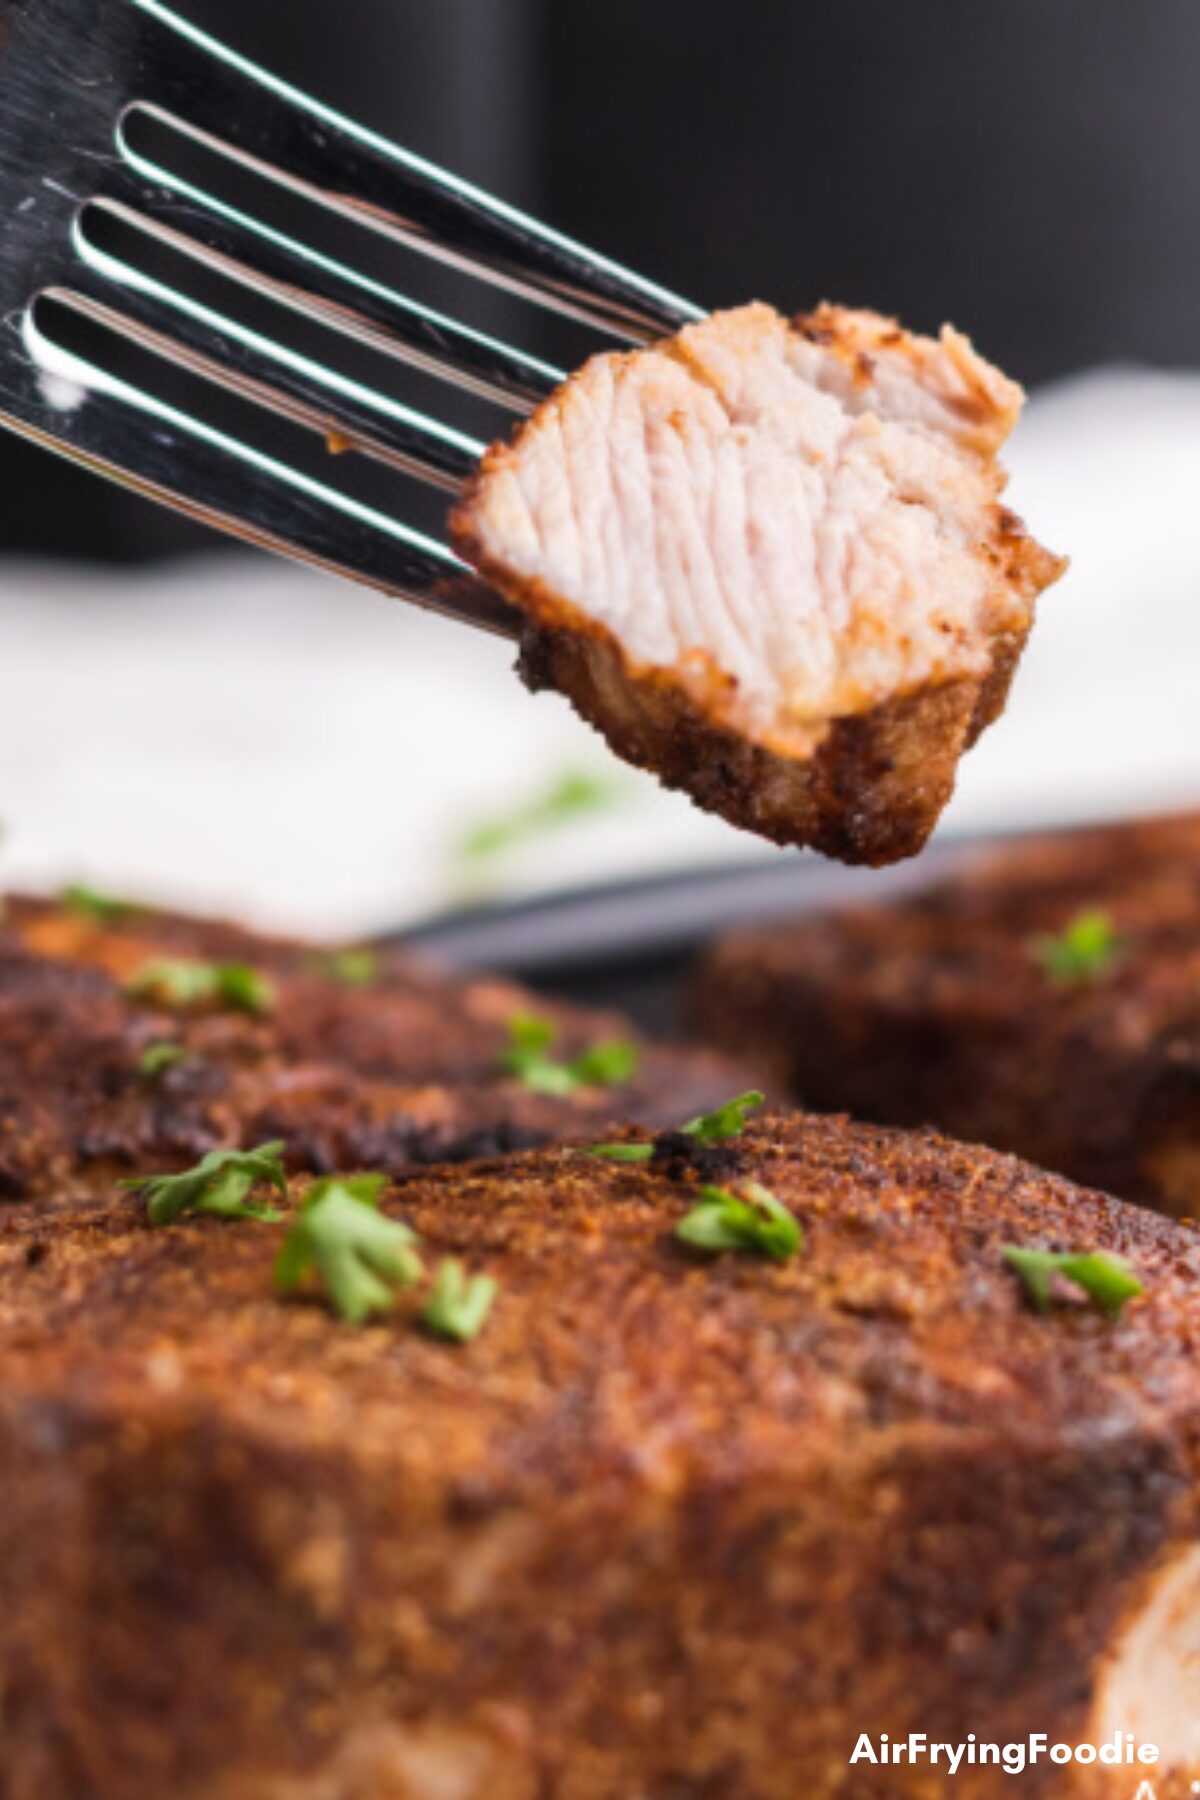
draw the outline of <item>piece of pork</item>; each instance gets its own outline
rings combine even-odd
[[[1200,1243],[1193,1232],[977,1149],[827,1120],[775,1118],[721,1148],[723,1181],[765,1183],[805,1227],[805,1248],[790,1262],[691,1253],[674,1236],[713,1160],[682,1145],[650,1167],[601,1163],[570,1148],[410,1177],[384,1204],[421,1232],[429,1265],[455,1254],[500,1282],[493,1315],[469,1346],[429,1342],[415,1327],[416,1297],[367,1331],[272,1293],[271,1267],[286,1227],[206,1219],[151,1230],[134,1198],[101,1191],[50,1218],[32,1204],[0,1210],[0,1794],[15,1800],[703,1800],[1005,1800],[1132,1800],[1140,1774],[1154,1774],[1157,1800],[1176,1800],[1200,1774],[1196,1674],[1200,1645]],[[913,1729],[938,1742],[1101,1742],[1128,1730],[1162,1751],[1155,1770],[1038,1764],[1015,1783],[1003,1767],[850,1764],[861,1732],[898,1741]],[[1065,1294],[1046,1317],[1034,1312],[1002,1257],[1007,1244],[1102,1250],[1128,1257],[1146,1292],[1116,1321]]]
[[[1006,478],[994,458],[1019,415],[1023,394],[948,327],[938,341],[913,336],[879,315],[826,306],[791,323],[763,304],[716,315],[651,350],[593,359],[504,444],[493,449],[453,515],[457,546],[526,616],[522,669],[532,686],[560,688],[618,752],[723,816],[783,844],[811,844],[845,860],[884,863],[917,851],[952,793],[959,757],[1001,711],[1041,593],[1065,565],[1033,542],[999,500]]]
[[[284,1137],[295,1170],[367,1164],[394,1173],[435,1161],[456,1161],[571,1136],[629,1116],[660,1127],[682,1123],[755,1084],[753,1073],[705,1050],[647,1043],[620,1014],[549,1003],[518,984],[492,977],[454,978],[402,952],[380,949],[367,984],[346,985],[317,946],[265,936],[228,924],[138,909],[116,922],[97,921],[59,905],[9,896],[0,930],[0,1203],[36,1197],[48,1204],[107,1171],[114,1176],[186,1164],[217,1148]],[[634,1045],[637,1066],[612,1086],[584,1082],[567,1093],[547,1093],[514,1077],[503,1064],[512,1019],[531,1014],[548,1021],[559,1033],[552,1054],[564,1062],[601,1042],[619,1040]],[[261,1014],[131,993],[128,985],[148,963],[192,959],[245,966],[272,984],[273,1004]],[[152,1046],[170,1045],[179,1061],[148,1074],[142,1059]]]
[[[889,905],[861,906],[735,931],[708,954],[694,984],[695,1023],[710,1041],[751,1050],[806,1105],[897,1125],[935,1124],[957,1136],[1007,1150],[1085,1183],[1181,1216],[1200,1217],[1200,812],[1057,833],[980,853]],[[1101,953],[1093,966],[1056,973],[1047,952],[1090,917],[1102,921]]]

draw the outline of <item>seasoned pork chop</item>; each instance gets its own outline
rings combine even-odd
[[[96,922],[61,906],[10,898],[0,930],[0,1201],[62,1194],[103,1168],[117,1174],[192,1161],[214,1148],[284,1136],[293,1168],[320,1172],[348,1163],[389,1170],[529,1146],[633,1116],[658,1126],[680,1123],[754,1084],[745,1071],[711,1052],[646,1044],[621,1016],[549,1004],[513,983],[489,978],[455,980],[403,954],[381,952],[358,987],[337,977],[343,961],[306,945],[259,936],[230,925],[138,911],[116,923]],[[528,1013],[548,1021],[560,1034],[549,1052],[563,1064],[605,1041],[634,1046],[636,1066],[608,1085],[587,1081],[555,1095],[504,1069],[511,1020]],[[178,1003],[167,990],[131,992],[148,967],[233,966],[271,984],[271,1004],[258,1013],[212,999]],[[362,977],[353,957],[345,967]]]
[[[276,1299],[270,1269],[286,1226],[199,1220],[151,1230],[134,1198],[96,1193],[49,1219],[31,1204],[0,1211],[0,1792],[17,1800],[294,1800],[919,1800],[960,1791],[971,1800],[1130,1800],[1143,1770],[1036,1766],[1015,1783],[1004,1769],[850,1765],[860,1735],[1009,1743],[1037,1731],[1074,1745],[1128,1730],[1161,1747],[1155,1793],[1176,1800],[1200,1774],[1195,1701],[1200,1601],[1200,1247],[1193,1232],[982,1151],[825,1120],[767,1119],[722,1151],[725,1182],[765,1182],[807,1233],[792,1261],[691,1252],[674,1234],[713,1165],[676,1144],[649,1167],[605,1164],[568,1149],[415,1176],[388,1193],[384,1209],[420,1230],[429,1258],[453,1252],[500,1282],[492,1317],[468,1346],[431,1342],[416,1331],[410,1298],[369,1331],[344,1326],[319,1303]],[[1128,1257],[1146,1292],[1114,1321],[1067,1292],[1040,1316],[1002,1257],[1009,1244],[1099,1249]]]
[[[697,982],[697,1022],[712,1041],[751,1050],[806,1104],[905,1126],[932,1122],[960,1137],[1009,1150],[1077,1179],[1176,1214],[1200,1217],[1200,813],[1059,834],[988,853],[899,901],[736,932],[709,956]]]
[[[939,341],[914,337],[880,316],[828,306],[791,323],[764,305],[715,316],[644,352],[596,357],[487,460],[453,517],[459,549],[525,613],[523,668],[531,685],[559,687],[617,751],[731,820],[784,844],[808,843],[850,861],[887,862],[919,850],[951,794],[960,755],[1001,711],[1041,593],[1064,565],[1038,546],[999,501],[1006,479],[995,458],[1021,410],[1022,393],[948,327]]]

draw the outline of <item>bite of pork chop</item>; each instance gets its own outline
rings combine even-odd
[[[493,448],[453,516],[457,546],[526,616],[522,669],[531,686],[560,688],[619,753],[728,819],[781,843],[807,843],[847,860],[884,863],[919,850],[951,794],[960,755],[1001,711],[1041,593],[1065,565],[1034,542],[1000,501],[1006,477],[994,458],[1018,419],[1023,393],[948,327],[939,340],[916,338],[881,316],[829,306],[791,322],[763,304],[709,318],[650,350],[594,358],[504,444]]]

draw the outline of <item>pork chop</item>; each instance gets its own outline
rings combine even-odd
[[[883,863],[914,853],[925,842],[953,789],[959,757],[1000,713],[1041,592],[1065,566],[1033,541],[1000,500],[1006,478],[995,457],[1018,418],[1023,394],[949,327],[937,341],[913,336],[879,315],[826,306],[790,322],[765,305],[753,305],[709,319],[648,350],[593,359],[487,459],[453,516],[457,546],[524,614],[523,671],[531,686],[560,688],[619,753],[728,819],[783,844],[811,844],[844,860]]]
[[[49,1217],[30,1204],[0,1212],[0,1792],[15,1800],[657,1800],[923,1800],[944,1792],[1000,1800],[1014,1789],[1005,1768],[851,1764],[861,1734],[951,1742],[1101,1742],[1127,1730],[1162,1751],[1156,1769],[1035,1765],[1018,1784],[1031,1800],[1129,1800],[1144,1773],[1172,1800],[1200,1775],[1194,1680],[1200,1648],[1200,1246],[1193,1232],[984,1151],[832,1121],[773,1118],[723,1148],[723,1181],[765,1183],[806,1233],[790,1261],[690,1250],[676,1235],[711,1162],[683,1144],[639,1167],[600,1161],[569,1148],[411,1177],[388,1194],[384,1209],[500,1283],[491,1319],[465,1347],[423,1338],[409,1299],[369,1331],[272,1292],[271,1266],[287,1225],[197,1219],[154,1230],[135,1199],[98,1192]],[[1040,1315],[1003,1259],[1012,1244],[1105,1251],[1127,1257],[1146,1291],[1114,1320],[1065,1291]]]
[[[962,1138],[991,1144],[1120,1195],[1176,1214],[1200,1216],[1200,813],[1065,833],[985,854],[892,905],[853,909],[734,933],[708,957],[697,981],[696,1018],[706,1036],[768,1060],[778,1080],[811,1105],[905,1126],[932,1122]]]
[[[320,1172],[349,1163],[397,1172],[415,1163],[457,1159],[540,1143],[630,1116],[659,1126],[680,1123],[754,1084],[743,1069],[708,1051],[650,1045],[620,1015],[550,1004],[514,983],[492,978],[454,979],[396,951],[346,957],[224,924],[138,910],[115,921],[99,920],[62,905],[14,899],[0,924],[0,1200],[60,1196],[102,1169],[117,1175],[194,1160],[218,1146],[285,1137],[292,1168]],[[626,1047],[611,1080],[563,1083],[564,1092],[505,1066],[510,1030],[524,1015],[535,1015],[557,1034],[546,1059],[564,1065],[605,1042]],[[170,987],[197,966],[242,972],[231,1001],[173,998]],[[263,1008],[254,1011],[255,982],[268,984]],[[163,980],[141,992],[138,985],[157,968]]]

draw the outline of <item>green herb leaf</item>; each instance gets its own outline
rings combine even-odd
[[[1110,916],[1102,910],[1085,910],[1076,915],[1058,935],[1042,935],[1032,941],[1031,951],[1047,976],[1059,985],[1074,985],[1094,980],[1110,972],[1122,955],[1124,947]]]
[[[613,805],[620,795],[619,784],[587,772],[569,771],[540,796],[508,813],[474,826],[465,835],[460,846],[460,856],[469,863],[488,860],[544,833],[571,823],[580,818]]]
[[[522,1013],[511,1016],[507,1025],[509,1044],[506,1056],[515,1062],[521,1058],[545,1056],[557,1037],[557,1028],[550,1022],[535,1015]]]
[[[143,964],[126,982],[127,991],[137,996],[149,998],[174,1006],[185,1007],[213,997],[216,990],[215,971],[212,966],[201,962],[176,959],[156,959]]]
[[[1053,1284],[1056,1278],[1064,1279],[1081,1289],[1094,1304],[1111,1317],[1119,1317],[1128,1302],[1144,1293],[1143,1285],[1122,1258],[1105,1252],[1055,1253],[1018,1247],[1004,1249],[1004,1260],[1020,1278],[1033,1305],[1041,1312],[1049,1312],[1053,1302]]]
[[[765,1102],[765,1095],[759,1091],[750,1091],[731,1100],[713,1112],[693,1120],[682,1127],[682,1133],[705,1145],[717,1144],[739,1138],[745,1130],[749,1113],[761,1107]]]
[[[332,1304],[343,1319],[357,1325],[390,1308],[395,1288],[411,1286],[421,1277],[422,1265],[414,1246],[418,1241],[411,1229],[380,1214],[376,1209],[389,1177],[381,1174],[326,1178],[310,1188],[275,1264],[275,1285],[280,1292],[293,1292],[309,1272],[315,1270],[323,1280]]]
[[[468,1276],[462,1264],[455,1260],[447,1260],[440,1266],[431,1295],[421,1315],[421,1324],[432,1334],[459,1343],[470,1342],[481,1330],[494,1303],[498,1290],[496,1281],[485,1275]]]
[[[757,1183],[747,1183],[739,1195],[726,1188],[707,1186],[701,1190],[701,1197],[677,1228],[677,1236],[689,1246],[712,1254],[728,1251],[751,1251],[781,1262],[789,1260],[803,1247],[804,1237],[801,1225],[774,1195]]]
[[[372,986],[378,979],[380,970],[378,953],[366,947],[348,947],[319,952],[311,961],[315,972],[348,988],[361,989]]]
[[[179,1174],[126,1181],[122,1185],[146,1196],[148,1220],[155,1227],[174,1223],[186,1213],[209,1214],[228,1219],[251,1219],[272,1222],[281,1216],[271,1208],[247,1204],[247,1196],[257,1184],[269,1185],[286,1197],[287,1179],[280,1159],[285,1145],[277,1140],[247,1152],[233,1150],[211,1152],[194,1168]]]
[[[277,992],[274,983],[259,971],[247,965],[239,964],[223,964],[216,968],[216,997],[224,1005],[233,1010],[259,1014],[272,1010],[276,1002]]]
[[[85,884],[75,883],[66,886],[59,895],[60,904],[69,911],[100,924],[118,924],[142,909],[135,902],[110,896]]]
[[[530,1014],[517,1014],[508,1023],[509,1044],[499,1060],[502,1071],[520,1081],[532,1091],[557,1096],[569,1095],[579,1084],[571,1076],[566,1067],[555,1062],[549,1053],[557,1035],[556,1027],[549,1022]]]
[[[149,1045],[142,1052],[138,1061],[139,1074],[149,1079],[155,1079],[172,1068],[186,1061],[189,1054],[181,1044],[171,1042],[161,1041]]]
[[[654,1143],[612,1143],[592,1146],[585,1151],[588,1156],[623,1164],[639,1164],[651,1161],[655,1153]]]
[[[557,1028],[550,1022],[532,1015],[519,1014],[508,1021],[509,1043],[500,1060],[501,1070],[519,1080],[532,1091],[559,1097],[570,1095],[582,1088],[616,1086],[628,1081],[636,1072],[640,1059],[639,1047],[627,1041],[613,1040],[596,1044],[571,1061],[559,1062],[550,1054],[557,1037]]]
[[[212,964],[192,959],[156,959],[142,965],[127,982],[127,992],[170,1006],[184,1008],[211,1001],[232,1010],[258,1014],[271,1010],[277,999],[276,986],[267,976],[245,964]]]
[[[637,1070],[640,1058],[638,1048],[631,1042],[624,1040],[612,1040],[597,1044],[584,1052],[567,1066],[577,1085],[607,1087],[622,1085],[630,1080]]]
[[[694,1119],[680,1128],[680,1135],[689,1137],[702,1145],[712,1145],[730,1141],[740,1136],[745,1130],[749,1113],[765,1103],[765,1097],[761,1092],[752,1091],[731,1100],[713,1112]],[[656,1146],[652,1143],[613,1143],[591,1146],[584,1154],[618,1163],[637,1164],[652,1161]]]

